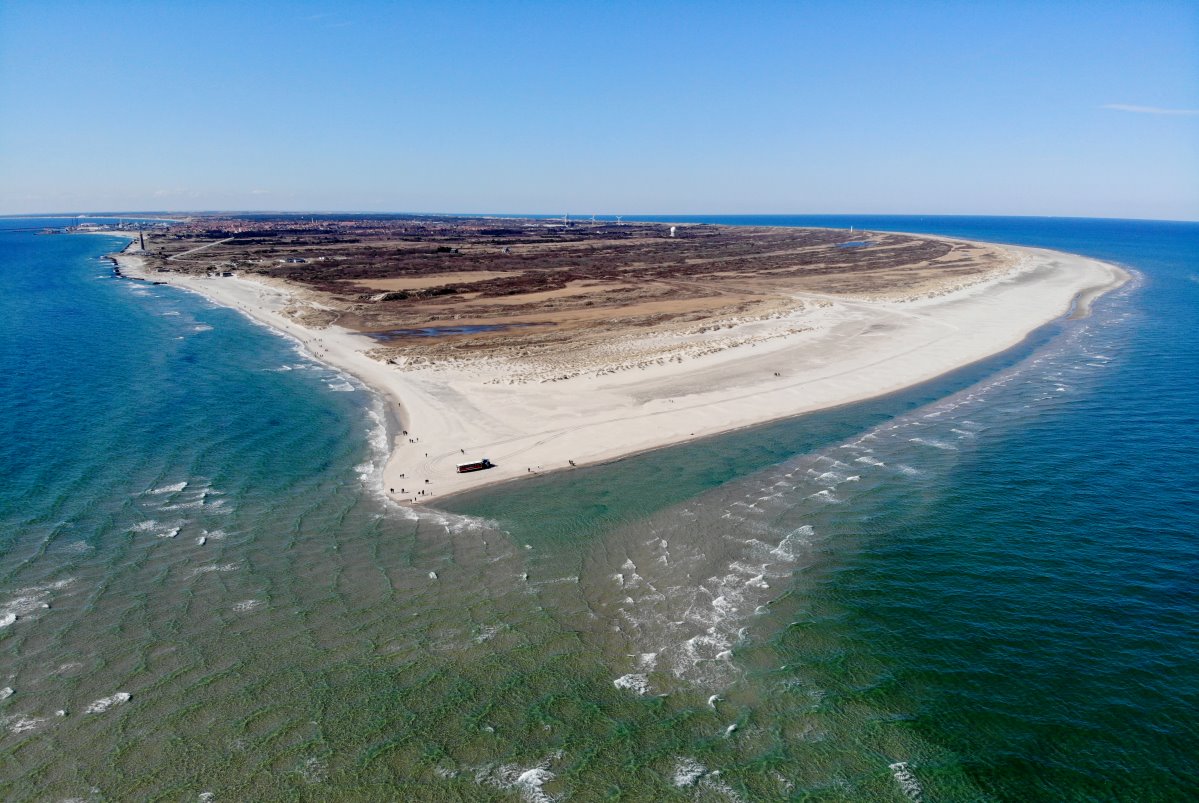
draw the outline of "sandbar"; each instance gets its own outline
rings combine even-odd
[[[1043,324],[1084,308],[1096,296],[1122,284],[1129,275],[1117,266],[1081,256],[1036,248],[998,246],[1010,257],[1004,269],[971,283],[899,299],[860,298],[814,293],[794,293],[795,306],[777,315],[727,324],[716,331],[653,332],[636,342],[643,359],[606,368],[591,355],[583,368],[531,381],[514,379],[515,364],[505,357],[427,363],[379,359],[377,340],[335,323],[308,324],[298,310],[322,311],[321,297],[289,282],[251,274],[212,276],[149,271],[135,243],[115,257],[124,275],[158,281],[195,291],[300,341],[315,358],[352,374],[379,394],[400,420],[383,474],[384,491],[403,504],[434,504],[448,495],[546,472],[568,470],[898,391],[1009,349]],[[486,471],[456,473],[457,463],[488,458],[495,466]]]

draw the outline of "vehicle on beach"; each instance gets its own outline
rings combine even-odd
[[[457,473],[465,473],[493,468],[493,464],[487,457],[480,460],[457,464],[456,469]]]

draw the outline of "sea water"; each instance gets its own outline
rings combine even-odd
[[[380,498],[379,471],[387,438],[377,401],[360,385],[237,314],[177,289],[114,278],[102,255],[124,245],[117,237],[39,235],[23,220],[0,226],[0,434],[0,793],[5,799],[752,800],[1180,799],[1199,793],[1199,590],[1199,388],[1199,225],[1144,222],[974,218],[729,218],[712,222],[920,231],[1072,250],[1130,267],[1134,281],[1099,301],[1091,318],[1050,324],[1012,351],[893,396],[450,501],[454,512],[401,510]]]

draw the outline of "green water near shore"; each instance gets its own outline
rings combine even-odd
[[[6,481],[0,493],[0,614],[18,617],[0,631],[0,686],[14,690],[0,705],[0,793],[5,799],[326,800],[880,800],[1177,799],[1194,791],[1194,542],[1193,390],[1143,367],[1186,321],[1187,269],[1177,253],[1145,258],[1149,277],[1101,302],[1095,318],[1048,328],[1017,350],[903,394],[601,466],[521,482],[449,501],[455,511],[403,511],[377,494],[385,434],[372,396],[239,317],[182,292],[107,279],[99,238],[28,238],[4,244],[6,340],[1,345]],[[1171,326],[1147,325],[1146,313],[1174,298]],[[57,319],[64,337],[51,341],[23,322]],[[1147,447],[1172,471],[1149,472],[1138,455]],[[110,348],[96,348],[94,331],[122,332]]]

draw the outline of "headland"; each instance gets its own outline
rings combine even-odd
[[[1083,314],[1091,299],[1127,280],[1121,268],[1077,255],[919,235],[838,230],[470,218],[337,219],[199,217],[172,226],[114,256],[123,275],[176,285],[205,295],[300,341],[313,356],[354,375],[381,395],[400,421],[384,475],[384,490],[399,502],[420,504],[493,483],[591,464],[900,390],[1008,349],[1038,327],[1068,313]],[[458,474],[456,465],[486,457],[493,468]]]

